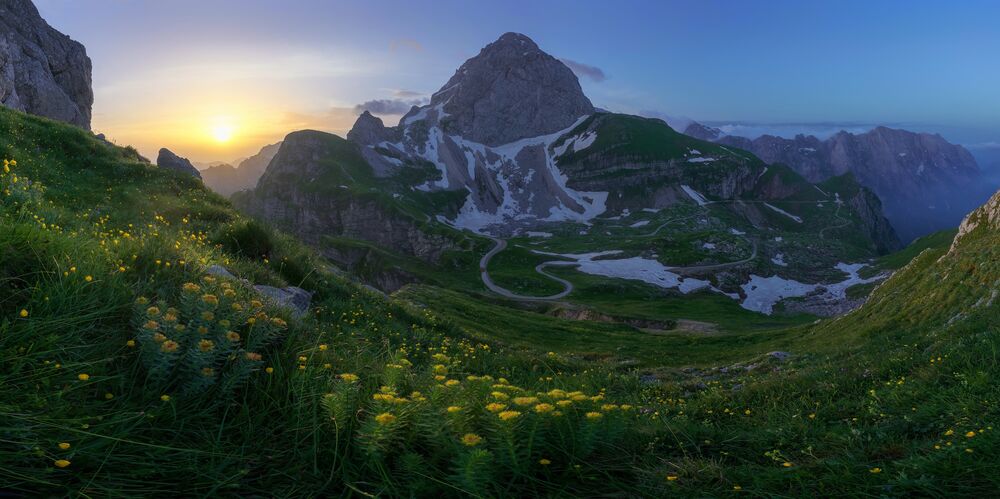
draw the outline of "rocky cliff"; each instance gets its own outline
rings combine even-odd
[[[324,237],[342,237],[366,241],[382,248],[387,248],[429,261],[436,261],[442,253],[454,247],[454,242],[448,235],[429,230],[419,221],[405,213],[396,203],[394,198],[385,194],[386,189],[362,155],[359,146],[334,135],[322,132],[306,130],[292,133],[286,137],[254,190],[234,196],[234,203],[248,213],[276,224],[318,248],[336,261],[345,262],[341,251],[324,247]]]
[[[0,0],[0,101],[4,106],[33,114],[67,122],[90,130],[93,95],[91,85],[91,61],[87,56],[84,46],[49,26],[41,16],[30,0]]]
[[[851,172],[860,183],[875,192],[883,202],[886,215],[906,241],[941,228],[952,227],[969,211],[989,195],[980,187],[981,173],[973,156],[962,146],[949,143],[939,135],[879,127],[863,134],[853,134],[843,131],[823,141],[813,136],[799,135],[791,139],[767,135],[754,139],[724,135],[720,130],[692,122],[684,131],[689,135],[749,151],[768,163],[788,165],[810,181],[816,182]]]

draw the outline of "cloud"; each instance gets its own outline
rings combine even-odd
[[[427,94],[420,92],[404,89],[391,89],[393,96],[397,98],[402,99],[423,97]]]
[[[578,77],[585,77],[590,79],[595,82],[603,82],[607,77],[604,71],[598,67],[589,65],[568,59],[563,58],[559,60],[570,68]]]
[[[427,101],[424,99],[404,100],[400,99],[376,99],[359,104],[354,107],[354,111],[359,114],[367,110],[372,114],[387,115],[401,115],[407,113],[412,106],[418,106],[423,104]]]
[[[391,52],[396,52],[402,50],[410,50],[418,52],[423,52],[424,48],[420,42],[412,39],[400,38],[391,41],[389,47]]]
[[[970,144],[966,144],[965,147],[969,148],[980,149],[1000,149],[1000,142],[996,141],[989,141],[983,142]]]
[[[660,119],[666,122],[673,129],[680,132],[684,132],[688,126],[696,121],[686,116],[675,116],[654,110],[641,110],[638,114],[643,117]]]

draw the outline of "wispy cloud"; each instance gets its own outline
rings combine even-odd
[[[391,41],[389,47],[391,52],[396,52],[402,50],[410,50],[418,52],[423,52],[424,48],[422,44],[414,39],[399,38]]]
[[[410,99],[427,96],[425,93],[404,89],[391,89],[393,97],[401,99]]]
[[[401,115],[406,113],[413,106],[418,106],[427,103],[425,99],[406,100],[396,99],[375,99],[359,104],[354,107],[354,111],[357,113],[368,111],[373,114],[382,115]]]
[[[578,77],[585,77],[595,82],[603,82],[607,77],[605,73],[601,68],[561,57],[560,61],[570,68]]]

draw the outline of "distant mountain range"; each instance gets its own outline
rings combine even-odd
[[[842,131],[824,140],[811,135],[799,135],[790,139],[767,134],[753,139],[725,134],[721,129],[707,126],[695,122],[688,125],[683,132],[691,136],[750,151],[767,163],[787,165],[811,181],[816,182],[850,172],[865,186],[873,190],[883,202],[886,215],[905,241],[934,231],[957,225],[965,214],[988,198],[992,191],[972,154],[962,146],[949,143],[938,134],[917,133],[879,126],[865,133],[854,134]]]
[[[238,191],[253,188],[280,147],[281,142],[265,146],[256,154],[248,158],[235,161],[236,166],[220,162],[211,163],[201,170],[201,176],[205,184],[214,191],[227,197]]]

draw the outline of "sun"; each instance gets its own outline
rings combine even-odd
[[[216,142],[222,143],[226,143],[230,141],[234,135],[235,129],[232,125],[224,124],[216,124],[211,129],[211,135]]]

